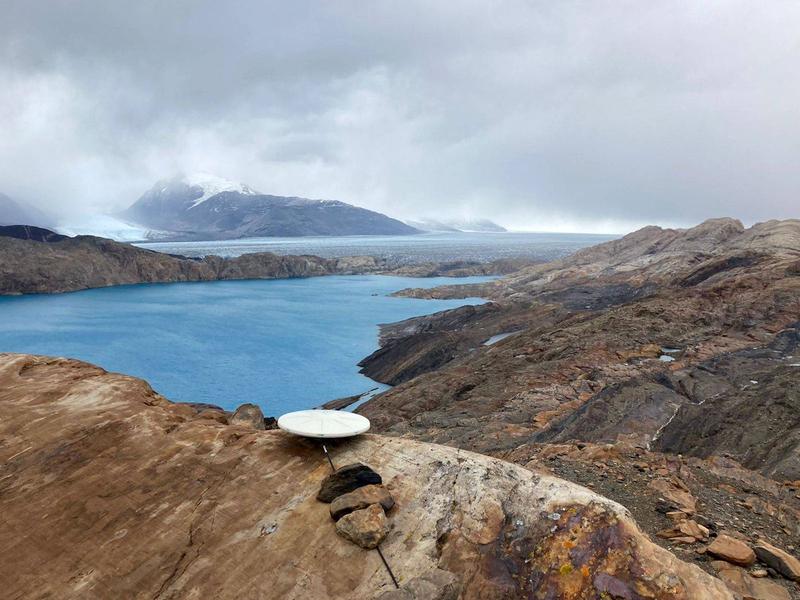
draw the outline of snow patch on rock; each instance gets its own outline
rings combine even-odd
[[[225,192],[236,192],[248,195],[254,195],[258,193],[247,185],[235,182],[207,173],[198,172],[187,175],[182,178],[182,182],[191,187],[200,187],[203,191],[203,195],[195,200],[190,208],[194,208],[217,194]]]

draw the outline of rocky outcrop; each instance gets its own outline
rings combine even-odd
[[[466,261],[442,262],[443,263],[428,262],[399,266],[392,273],[399,276],[416,277],[461,277],[481,275],[504,275],[513,273],[538,261],[521,258],[507,258],[488,262]]]
[[[790,555],[797,552],[797,541],[800,537],[800,483],[780,483],[743,467],[731,459],[719,457],[701,458],[659,453],[626,443],[602,444],[571,442],[555,444],[546,443],[522,445],[504,457],[534,470],[548,473],[577,482],[625,505],[654,541],[668,548],[680,558],[696,563],[711,573],[720,570],[706,547],[722,534],[755,549],[766,539],[770,545]],[[800,597],[800,590],[788,577],[773,569],[757,554],[758,562],[749,568],[745,574],[768,575],[794,599]]]
[[[246,403],[238,407],[229,419],[229,423],[236,425],[244,425],[252,427],[255,429],[265,430],[265,420],[262,411],[257,405],[250,403]]]
[[[732,591],[744,600],[792,600],[790,593],[778,584],[762,577],[753,577],[744,569],[723,561],[717,561],[713,564],[717,569],[718,575]]]
[[[365,256],[354,256],[329,259],[316,256],[287,256],[268,253],[253,253],[227,259],[216,256],[193,258],[160,253],[107,239],[90,236],[66,237],[45,229],[25,226],[0,227],[0,295],[39,293],[57,293],[127,284],[309,277],[336,274],[340,275],[374,273],[425,277],[432,276],[463,276],[505,273],[529,261],[497,261],[490,263],[429,264],[420,266],[401,265],[396,261]]]
[[[212,256],[201,259],[192,259],[159,253],[106,239],[88,236],[42,241],[0,236],[0,294],[55,293],[126,284],[145,283],[306,277],[350,273],[351,259],[325,259],[313,256],[281,256],[269,253],[249,254],[229,259]],[[379,270],[378,262],[368,257],[358,261],[358,271]]]
[[[0,237],[5,237],[42,242],[56,242],[65,240],[68,236],[62,235],[41,227],[26,225],[8,225],[6,226],[0,226]]]
[[[421,375],[435,370],[468,353],[488,339],[501,327],[508,332],[526,326],[522,310],[505,310],[496,302],[477,305],[468,305],[455,309],[380,326],[380,348],[360,362],[361,373],[375,380],[391,385],[398,385]]]
[[[154,598],[209,597],[371,599],[396,591],[378,555],[345,542],[330,524],[329,508],[314,496],[330,470],[318,444],[277,431],[262,431],[223,422],[184,404],[174,404],[154,393],[146,383],[73,360],[0,354],[0,509],[7,543],[0,545],[0,580],[8,597]],[[699,600],[734,599],[722,582],[648,541],[622,507],[582,487],[499,460],[451,448],[404,439],[367,435],[329,445],[336,464],[368,463],[380,473],[400,508],[380,549],[398,578],[403,598],[422,598],[425,589],[452,600],[455,588],[462,599],[549,598],[578,599],[604,597]]]
[[[486,307],[449,311],[382,327],[381,348],[361,363],[365,373],[396,386],[356,409],[370,419],[374,430],[490,454],[592,486],[629,507],[657,542],[710,569],[704,547],[725,530],[743,534],[751,548],[762,534],[793,553],[800,530],[800,350],[797,319],[800,308],[800,220],[773,221],[746,228],[733,219],[717,219],[688,230],[643,229],[624,238],[581,251],[565,259],[524,269],[503,279],[476,286],[450,285],[429,290],[406,290],[398,295],[441,298],[479,295],[492,300]],[[779,586],[800,599],[800,592],[779,576]],[[690,522],[709,530],[708,541]]]
[[[781,549],[774,546],[763,540],[759,540],[754,549],[756,555],[761,561],[785,577],[795,581],[800,581],[800,560]]]
[[[800,221],[766,222],[747,229],[733,219],[717,219],[688,230],[645,229],[554,262],[527,268],[500,280],[476,286],[436,288],[419,295],[441,297],[480,294],[493,300],[487,307],[451,311],[383,327],[381,348],[362,362],[363,373],[396,386],[357,408],[378,430],[500,455],[528,443],[579,441],[613,443],[622,441],[661,450],[705,457],[723,453],[763,473],[791,480],[800,479],[797,363],[792,336],[800,309],[800,279],[793,269],[800,259]],[[514,335],[484,347],[487,338],[514,331]]]
[[[729,456],[749,467],[778,478],[792,481],[800,478],[800,323],[793,323],[780,331],[763,346],[723,354],[694,366],[676,371],[671,378],[675,388],[684,398],[674,415],[662,429],[653,447],[666,452],[706,457],[716,454]]]

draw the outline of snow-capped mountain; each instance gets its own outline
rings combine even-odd
[[[246,195],[256,195],[257,193],[246,185],[241,183],[236,183],[214,175],[203,173],[195,173],[182,178],[182,181],[191,188],[200,188],[204,193],[192,203],[192,209],[212,197],[223,192],[235,192]]]
[[[39,210],[29,206],[25,206],[13,200],[7,195],[0,193],[0,225],[31,225],[45,227],[49,225],[50,219]]]
[[[181,239],[224,239],[248,237],[333,235],[389,235],[418,233],[416,229],[380,213],[357,207],[339,201],[298,198],[262,194],[245,185],[208,174],[199,173],[158,182],[119,217],[147,228],[172,233],[171,237]]]
[[[429,232],[472,232],[489,233],[506,232],[507,230],[501,226],[487,219],[459,219],[447,220],[425,219],[409,220],[404,222],[409,225],[418,229]]]

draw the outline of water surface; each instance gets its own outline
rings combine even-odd
[[[425,300],[387,297],[391,292],[408,287],[431,287],[455,281],[447,278],[419,279],[373,276],[336,276],[284,280],[213,282],[125,286],[49,296],[43,295],[0,298],[0,351],[66,356],[89,361],[109,370],[145,378],[157,391],[172,400],[213,403],[230,410],[247,401],[259,404],[268,416],[315,406],[332,399],[361,393],[376,387],[376,383],[358,373],[357,363],[377,348],[378,325],[483,300]],[[487,281],[487,276],[458,279],[464,283]]]

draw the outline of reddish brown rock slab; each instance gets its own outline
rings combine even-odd
[[[707,540],[709,536],[709,529],[693,520],[689,519],[678,524],[677,528],[686,535],[701,541]]]
[[[794,581],[800,581],[800,560],[786,552],[774,546],[763,540],[759,540],[754,547],[755,553],[759,560],[767,565],[785,577]]]
[[[696,541],[708,540],[709,530],[693,520],[687,519],[681,521],[673,528],[660,531],[656,534],[664,539],[681,540],[681,543],[693,543]]]
[[[707,552],[712,555],[730,563],[746,567],[752,565],[756,560],[756,556],[754,552],[747,543],[724,534],[720,534],[707,548]]]
[[[336,532],[341,536],[364,549],[373,549],[380,545],[390,531],[390,525],[381,504],[372,504],[366,508],[350,512],[339,519],[336,524]]]
[[[351,492],[342,495],[333,500],[330,506],[330,513],[332,518],[336,520],[356,510],[360,510],[368,507],[373,504],[380,504],[387,513],[393,507],[395,503],[391,494],[384,486],[380,485],[370,484],[359,488]]]
[[[676,524],[689,518],[688,514],[682,511],[669,511],[664,514],[668,518]]]
[[[734,592],[744,600],[793,600],[787,589],[775,582],[760,578],[755,578],[749,575],[745,569],[723,562],[715,566],[719,568],[718,577]]]
[[[673,503],[676,508],[685,513],[692,515],[696,513],[696,500],[691,493],[672,482],[666,479],[660,478],[652,481],[648,486],[657,491],[667,500]]]
[[[0,353],[0,596],[23,600],[46,597],[103,600],[110,598],[186,598],[298,600],[371,600],[394,588],[378,555],[343,541],[330,521],[329,507],[315,500],[317,489],[330,470],[316,444],[280,431],[258,431],[200,418],[190,406],[172,404],[138,379],[108,373],[80,361]],[[461,586],[460,600],[505,600],[512,598],[579,600],[596,597],[598,589],[656,600],[734,600],[724,583],[649,541],[624,508],[580,486],[503,461],[449,447],[375,435],[366,435],[329,445],[335,464],[368,463],[382,474],[401,508],[392,519],[393,531],[380,546],[402,585],[439,568],[451,572]]]

